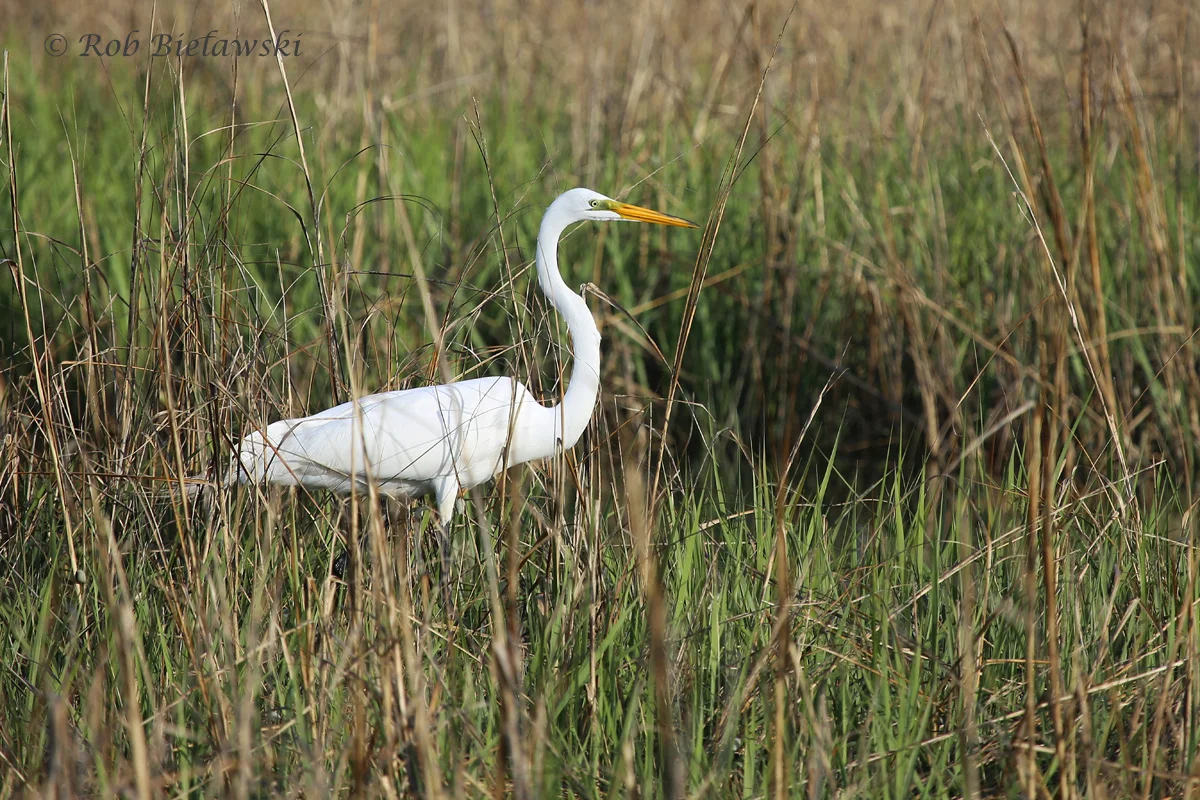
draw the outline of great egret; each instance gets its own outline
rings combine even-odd
[[[618,201],[583,187],[564,192],[545,210],[537,239],[535,262],[539,283],[550,303],[564,318],[574,347],[575,368],[561,403],[542,406],[519,380],[509,377],[488,377],[364,396],[307,417],[277,421],[241,440],[230,480],[304,486],[344,492],[366,489],[370,474],[382,494],[411,498],[434,494],[441,525],[448,529],[460,491],[488,481],[507,468],[520,463],[551,457],[574,446],[591,420],[598,395],[601,335],[583,298],[568,287],[559,272],[557,250],[563,231],[575,222],[628,220],[694,228],[698,226],[686,220]]]

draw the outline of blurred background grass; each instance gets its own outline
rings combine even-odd
[[[742,794],[1168,796],[1196,789],[1195,469],[1199,421],[1194,312],[1200,168],[1196,15],[1189,3],[574,4],[534,3],[298,3],[270,9],[275,29],[301,35],[298,57],[250,58],[79,58],[81,35],[267,36],[262,5],[4,4],[8,60],[0,221],[3,439],[4,673],[0,747],[6,791],[309,793]],[[566,462],[519,473],[483,498],[457,534],[452,605],[437,600],[438,567],[420,527],[333,497],[240,491],[194,507],[163,495],[169,478],[205,473],[250,426],[323,408],[350,394],[439,381],[430,325],[445,327],[455,375],[518,373],[547,399],[559,391],[562,334],[527,275],[541,208],[575,184],[702,221],[725,203],[719,230],[704,239],[634,227],[579,229],[563,244],[568,283],[595,282],[621,309],[590,297],[605,333],[605,388],[594,429]],[[345,582],[329,575],[329,561],[363,524],[373,533],[361,568]],[[438,319],[425,319],[414,274],[425,273]],[[55,31],[71,45],[56,59],[43,46]],[[488,598],[491,568],[505,596]]]

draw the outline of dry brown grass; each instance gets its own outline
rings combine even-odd
[[[635,795],[984,796],[1188,796],[1200,788],[1195,496],[1200,407],[1194,304],[1200,171],[1200,21],[1190,3],[563,3],[303,3],[71,5],[55,1],[35,8],[0,1],[14,58],[5,63],[3,249],[9,367],[0,373],[0,555],[5,563],[0,792],[131,794]],[[618,300],[597,308],[606,332],[605,394],[590,438],[569,458],[516,474],[473,496],[447,593],[419,522],[398,531],[372,494],[346,500],[255,489],[207,494],[197,504],[167,487],[220,463],[238,432],[279,416],[313,411],[347,395],[504,369],[552,395],[565,374],[558,328],[526,290],[530,206],[577,182],[709,219],[704,239],[685,246],[657,232],[587,232],[566,242],[578,271]],[[269,27],[302,33],[303,55],[288,59],[87,62],[43,53],[47,34],[123,36],[129,29],[261,34]],[[351,555],[345,581],[328,564],[344,545]]]

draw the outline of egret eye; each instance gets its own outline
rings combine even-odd
[[[598,201],[595,199],[593,199],[589,201],[589,205],[593,208],[597,208],[598,206]]]

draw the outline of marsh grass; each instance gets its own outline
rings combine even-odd
[[[3,147],[0,426],[0,793],[512,796],[1188,797],[1198,790],[1195,465],[1200,417],[1193,302],[1200,199],[1193,17],[1188,5],[962,10],[847,3],[833,9],[602,4],[487,8],[240,6],[211,11],[212,26],[313,32],[305,59],[248,62],[48,59],[39,50],[47,32],[118,24],[196,29],[178,9],[113,5],[108,22],[53,4],[8,37],[0,134]],[[579,228],[562,245],[570,283],[585,283],[605,334],[604,390],[592,429],[567,458],[513,470],[469,499],[455,526],[449,576],[421,505],[264,487],[181,493],[183,480],[212,474],[244,431],[363,393],[483,374],[516,374],[549,399],[570,375],[564,334],[529,278],[540,209],[559,191],[580,183],[706,222],[703,237],[630,226]]]

